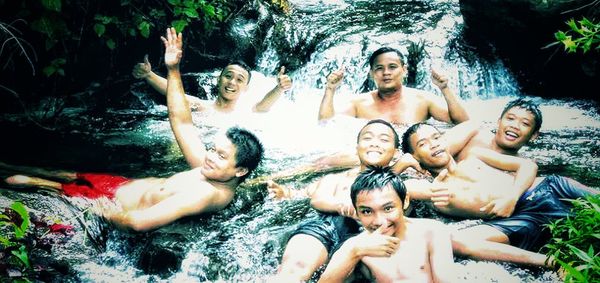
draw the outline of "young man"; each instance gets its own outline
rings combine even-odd
[[[192,109],[199,111],[204,111],[210,109],[220,112],[225,113],[236,111],[239,97],[246,91],[251,77],[251,71],[249,66],[241,61],[233,61],[228,63],[222,71],[218,79],[217,88],[218,95],[215,101],[204,100],[191,96],[187,96]],[[277,77],[277,85],[263,97],[263,99],[254,105],[252,111],[257,112],[268,112],[281,95],[292,87],[292,82],[290,77],[285,74],[285,67],[281,67]],[[139,63],[135,65],[132,73],[135,78],[140,79],[145,79],[148,84],[160,93],[166,95],[167,89],[167,79],[160,76],[153,72],[147,55],[145,55],[143,63]]]
[[[289,240],[285,249],[281,265],[273,282],[295,282],[309,280],[315,271],[321,266],[327,262],[329,257],[335,249],[348,235],[358,232],[358,226],[355,220],[343,216],[355,217],[355,211],[350,198],[350,186],[357,175],[368,166],[388,166],[398,153],[399,139],[394,129],[388,122],[381,120],[371,120],[360,131],[357,138],[357,154],[361,163],[361,167],[345,172],[326,176],[307,189],[307,194],[311,199],[311,205],[316,209],[323,212],[317,219],[307,221],[301,224]],[[268,189],[271,195],[283,195],[287,188],[271,182]]]
[[[86,179],[88,175],[69,173],[59,175],[68,178],[76,178],[76,182],[88,185],[69,184],[66,186],[60,183],[34,177],[18,175],[7,178],[6,182],[15,185],[26,185],[48,187],[66,191],[65,187],[76,195],[86,194],[81,192],[97,185],[106,190],[105,195],[114,198],[120,209],[115,212],[112,207],[104,207],[103,216],[118,226],[139,231],[151,230],[165,225],[185,216],[221,210],[231,202],[237,186],[256,168],[262,157],[263,151],[261,143],[251,132],[238,128],[231,128],[224,133],[215,137],[213,146],[207,151],[197,129],[192,122],[191,111],[182,86],[179,70],[181,56],[182,35],[176,33],[174,28],[170,28],[162,39],[165,46],[165,63],[168,69],[168,79],[167,100],[170,124],[178,144],[192,170],[181,172],[167,178],[148,178],[132,180],[102,176],[98,178]]]
[[[335,114],[340,113],[358,118],[369,119],[383,119],[395,124],[410,124],[424,121],[432,117],[438,120],[447,122],[458,123],[468,120],[468,114],[462,105],[461,99],[452,92],[448,86],[447,79],[432,71],[433,83],[439,87],[444,97],[445,102],[433,94],[428,92],[404,86],[403,81],[407,71],[402,54],[397,50],[386,46],[375,51],[369,59],[370,74],[378,88],[368,93],[361,94],[359,98],[353,100],[343,109],[334,110],[334,94],[341,83],[344,75],[343,68],[332,73],[327,78],[326,89],[319,110],[319,120],[331,119]]]
[[[372,168],[360,173],[351,187],[351,198],[359,219],[365,231],[345,241],[332,257],[319,282],[341,282],[348,278],[357,266],[369,282],[445,282],[454,281],[453,255],[450,234],[442,223],[435,220],[410,218],[404,216],[404,211],[408,206],[409,200],[406,189],[400,177],[388,168]]]
[[[436,177],[432,184],[424,180],[409,180],[405,182],[412,199],[431,200],[438,211],[453,216],[488,219],[483,224],[457,231],[453,235],[453,248],[456,253],[486,260],[497,260],[539,266],[552,266],[552,261],[546,262],[546,256],[535,252],[545,243],[549,235],[544,225],[554,220],[568,216],[571,206],[561,199],[573,199],[582,197],[594,191],[573,180],[554,175],[543,178],[536,178],[537,166],[534,162],[518,157],[502,154],[490,148],[470,147],[460,162],[455,161],[441,132],[431,125],[420,123],[409,128],[403,136],[403,149],[412,154],[422,167]],[[500,133],[514,141],[518,136],[514,128]]]

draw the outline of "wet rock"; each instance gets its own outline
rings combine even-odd
[[[482,58],[499,56],[514,73],[520,84],[522,91],[528,94],[545,97],[567,97],[594,98],[590,92],[585,90],[591,89],[600,76],[600,52],[592,50],[586,54],[567,54],[561,44],[547,48],[543,48],[556,41],[553,34],[560,30],[565,31],[569,30],[565,22],[571,19],[580,20],[584,15],[591,19],[600,14],[599,6],[589,5],[590,1],[579,0],[575,1],[497,0],[484,1],[472,0],[460,0],[460,7],[465,23],[465,38],[470,45],[475,45]]]
[[[165,278],[180,270],[182,261],[185,257],[186,251],[184,243],[190,242],[184,234],[177,232],[163,232],[160,230],[151,234],[141,254],[138,265],[145,273],[158,275]]]

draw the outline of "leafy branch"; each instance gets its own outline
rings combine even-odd
[[[566,31],[559,31],[555,33],[555,37],[558,42],[563,44],[565,49],[568,53],[576,53],[580,48],[585,53],[593,49],[600,51],[600,23],[594,23],[583,16],[582,20],[576,21],[571,19],[565,23],[571,28]]]

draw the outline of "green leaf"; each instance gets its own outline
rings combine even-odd
[[[12,250],[11,253],[17,257],[26,267],[26,268],[30,268],[30,264],[28,254],[27,255],[26,247],[23,245],[21,245],[19,249],[20,250]]]
[[[4,248],[7,248],[15,245],[15,243],[11,241],[11,240],[6,237],[2,236],[0,236],[0,244],[4,246]]]
[[[42,5],[47,9],[53,11],[60,12],[61,10],[61,0],[42,0]]]
[[[43,73],[48,77],[49,77],[56,72],[56,68],[55,67],[50,65],[51,66],[47,66],[43,68]]]
[[[108,39],[106,42],[107,47],[112,50],[114,50],[116,48],[116,44],[113,39]]]
[[[179,0],[168,0],[168,3],[174,6],[180,5],[181,3],[181,1]]]
[[[178,33],[182,32],[184,29],[188,24],[188,22],[184,20],[176,20],[171,23],[172,25],[172,27],[174,27]]]
[[[57,73],[62,76],[64,77],[65,75],[64,69],[60,68],[58,70],[57,68]]]
[[[94,30],[98,36],[99,37],[101,37],[105,32],[106,28],[104,24],[96,23],[94,26]]]
[[[215,7],[211,5],[207,5],[203,7],[203,10],[205,14],[206,15],[210,18],[214,18],[216,14],[215,13]]]
[[[30,223],[30,218],[26,207],[20,202],[15,202],[9,207],[13,210],[19,214],[19,215],[22,219],[21,225],[19,227],[20,233],[19,231],[20,237],[16,235],[17,239],[18,239],[23,237],[29,227]]]
[[[561,267],[565,269],[568,275],[572,276],[574,278],[579,282],[584,282],[585,280],[585,278],[582,273],[571,266],[562,261],[558,259],[554,259],[561,265]]]
[[[137,33],[136,29],[132,28],[129,28],[128,31],[129,35],[133,37],[137,35]]]
[[[147,21],[143,21],[138,24],[138,30],[139,30],[141,35],[145,38],[147,38],[149,37],[150,29],[150,25]]]
[[[197,12],[194,8],[185,8],[183,11],[183,13],[187,16],[191,18],[198,18],[199,16]]]
[[[52,21],[50,18],[43,16],[37,20],[33,22],[32,21],[31,27],[32,29],[41,33],[45,35],[49,38],[53,38],[54,36],[54,30],[53,26]]]
[[[562,41],[566,39],[566,35],[565,32],[561,31],[559,31],[554,34],[556,39],[559,41]]]

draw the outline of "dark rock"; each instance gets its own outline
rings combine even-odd
[[[465,25],[464,35],[468,45],[474,45],[483,58],[492,58],[498,55],[513,72],[518,80],[522,90],[526,94],[547,97],[564,97],[593,98],[592,93],[586,90],[592,89],[598,80],[600,72],[600,52],[592,50],[586,54],[567,54],[561,44],[543,48],[556,41],[553,34],[559,30],[566,31],[570,28],[564,23],[570,19],[580,20],[584,16],[592,19],[600,14],[600,10],[597,5],[586,5],[593,1],[567,1],[499,0],[482,1],[476,0],[460,0],[460,6]]]
[[[177,232],[165,232],[161,230],[151,234],[143,250],[138,263],[140,269],[149,274],[155,274],[165,278],[180,270],[181,264],[186,252],[185,245],[181,243],[189,242],[186,236]]]

